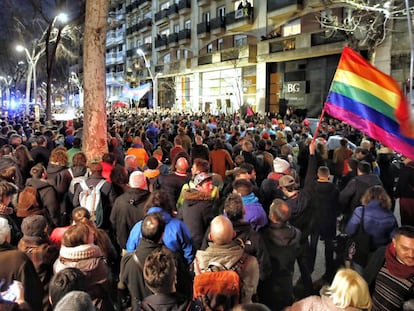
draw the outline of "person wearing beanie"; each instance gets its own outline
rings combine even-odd
[[[146,166],[144,170],[144,175],[147,179],[148,186],[148,190],[151,192],[157,188],[157,179],[160,174],[160,170],[158,169],[159,165],[159,164],[158,160],[154,157],[150,157],[147,162]]]
[[[43,309],[47,310],[49,303],[47,294],[49,282],[53,274],[52,265],[58,257],[59,253],[58,247],[52,244],[47,233],[47,222],[44,216],[40,215],[33,215],[31,216],[27,216],[23,221],[21,227],[23,234],[22,238],[18,244],[18,249],[26,254],[30,259],[32,261],[41,282],[45,294],[42,299]]]
[[[79,291],[72,291],[68,293],[59,301],[54,310],[57,311],[94,311],[96,310],[89,294],[85,292]]]
[[[92,230],[85,224],[81,223],[77,223],[66,230],[62,239],[62,245],[60,250],[59,257],[55,262],[53,266],[54,274],[62,270],[69,267],[79,268],[85,275],[86,285],[85,283],[86,292],[93,293],[94,301],[95,306],[100,307],[96,310],[104,310],[112,304],[110,292],[110,270],[104,258],[101,250],[97,245],[93,244],[94,240],[94,236]]]

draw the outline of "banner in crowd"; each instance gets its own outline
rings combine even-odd
[[[139,101],[145,94],[151,90],[151,83],[145,83],[135,88],[131,88],[127,85],[125,85],[122,91],[122,95],[130,99],[133,99]]]
[[[410,105],[396,81],[391,77],[382,72],[349,47],[345,47],[338,65],[324,108],[325,112],[332,116],[349,124],[374,139],[402,154],[410,159],[414,159],[414,124]]]

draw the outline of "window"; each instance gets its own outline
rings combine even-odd
[[[180,30],[179,24],[175,24],[177,25],[174,25],[174,33],[178,33]]]
[[[202,15],[202,21],[205,22],[209,22],[210,20],[210,12],[204,12]]]
[[[296,35],[301,33],[301,20],[299,19],[297,19],[287,24],[283,27],[282,34],[283,37],[289,36]]]
[[[164,36],[168,36],[170,31],[169,31],[168,27],[167,29],[161,30],[160,29],[160,33],[162,36],[166,35]]]
[[[169,8],[169,2],[163,2],[165,3],[161,3],[160,6],[160,10],[167,9]]]
[[[184,28],[187,29],[191,29],[191,20],[189,19],[185,21],[184,24]]]
[[[222,50],[223,48],[224,42],[222,38],[221,38],[217,40],[217,50]]]
[[[164,63],[169,63],[171,58],[171,56],[169,52],[168,54],[166,54],[163,58]]]
[[[239,47],[247,45],[247,35],[235,35],[234,38],[234,45],[235,47]]]
[[[152,37],[150,36],[148,36],[144,38],[144,43],[152,43]]]
[[[217,10],[217,17],[221,16],[222,17],[226,16],[225,15],[225,6],[220,6],[222,7],[218,7]]]
[[[207,53],[212,53],[213,51],[213,44],[211,43],[207,45]]]

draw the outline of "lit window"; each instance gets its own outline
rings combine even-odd
[[[234,45],[235,47],[239,47],[247,45],[247,35],[235,35],[234,38]]]
[[[221,38],[217,40],[217,48],[218,50],[222,50],[223,48],[223,46],[224,42],[222,38]]]
[[[169,8],[169,2],[163,2],[165,3],[161,3],[160,6],[160,10],[167,9]]]
[[[289,36],[296,35],[301,33],[301,20],[299,19],[297,19],[283,26],[282,36],[284,37]]]
[[[191,20],[189,19],[190,20],[186,20],[184,23],[184,28],[187,29],[191,29]]]
[[[212,53],[213,51],[213,44],[211,43],[207,45],[207,53]]]

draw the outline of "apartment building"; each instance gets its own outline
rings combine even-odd
[[[340,22],[353,12],[348,8],[338,7],[326,10],[321,1],[311,0],[171,0],[112,0],[109,17],[110,23],[107,40],[107,96],[115,98],[121,96],[123,86],[135,87],[148,82],[152,83],[153,87],[141,104],[151,107],[172,108],[176,110],[207,111],[213,113],[232,113],[248,103],[255,111],[276,113],[288,106],[306,110],[309,117],[318,115],[325,99],[343,47],[347,41],[343,33],[324,28],[318,20],[328,13]],[[398,57],[390,58],[392,42],[390,38],[379,53],[383,71],[390,72],[395,62],[400,73],[402,52]]]

